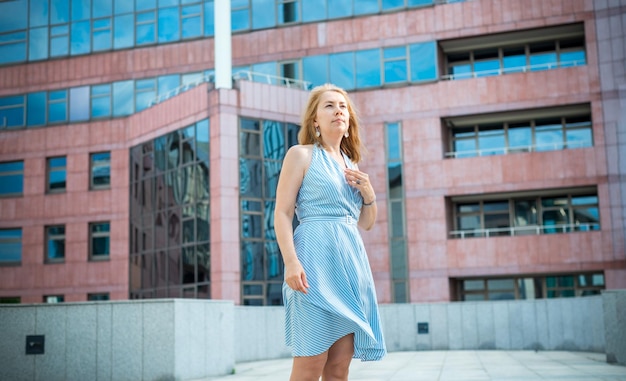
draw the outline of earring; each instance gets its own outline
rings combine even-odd
[[[319,138],[321,135],[320,131],[317,129],[316,130],[315,136]]]
[[[347,130],[344,134],[344,137],[347,138],[349,137],[349,133]]]

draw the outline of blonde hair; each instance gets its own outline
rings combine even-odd
[[[325,84],[316,87],[311,90],[303,116],[300,129],[298,135],[298,142],[303,145],[316,143],[324,147],[324,143],[321,137],[316,137],[316,129],[314,124],[317,114],[317,110],[322,94],[328,91],[334,91],[344,96],[348,107],[349,117],[348,137],[342,139],[340,146],[341,150],[355,163],[361,162],[361,157],[362,146],[359,133],[359,124],[355,108],[346,91],[332,84]]]

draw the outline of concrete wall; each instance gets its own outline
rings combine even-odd
[[[113,380],[117,381],[158,380],[186,380],[230,373],[234,367],[233,324],[233,302],[168,299],[164,300],[65,304],[57,305],[29,305],[1,306],[0,311],[0,380]],[[26,335],[45,335],[45,353],[38,355],[25,355]]]
[[[290,350],[284,344],[284,307],[252,307],[236,306],[231,302],[172,299],[159,300],[89,303],[70,303],[58,305],[20,305],[0,307],[0,380],[159,380],[192,380],[231,373],[237,362],[290,357]],[[526,301],[466,302],[427,304],[392,304],[379,306],[388,351],[467,349],[523,349],[607,352],[607,361],[626,363],[626,289],[591,297]],[[25,355],[26,335],[45,335],[45,353],[40,355]],[[428,323],[428,333],[418,334],[417,323]]]
[[[612,363],[618,363],[622,365],[626,365],[626,290],[611,290],[603,293],[603,308],[606,342],[606,347],[605,352],[607,356],[607,362]]]

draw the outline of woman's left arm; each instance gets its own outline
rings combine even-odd
[[[346,179],[351,186],[359,190],[363,199],[363,202],[360,216],[358,222],[358,226],[366,230],[370,230],[373,226],[376,220],[377,216],[376,195],[370,182],[368,174],[360,171],[357,169],[345,169],[345,175]]]

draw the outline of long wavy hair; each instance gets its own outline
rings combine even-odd
[[[352,162],[357,163],[361,161],[362,157],[361,152],[363,148],[362,145],[359,132],[359,123],[357,115],[357,111],[346,91],[332,84],[325,84],[316,87],[311,90],[304,113],[303,113],[301,125],[298,135],[298,142],[301,144],[318,144],[326,148],[321,136],[317,138],[314,123],[316,118],[317,110],[321,96],[327,91],[334,91],[343,95],[346,101],[349,114],[349,125],[348,130],[349,136],[342,139],[340,146],[341,150],[349,157]]]

